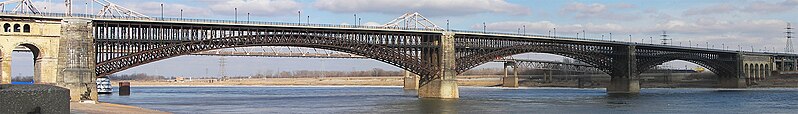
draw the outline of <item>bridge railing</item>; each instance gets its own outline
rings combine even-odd
[[[714,51],[741,52],[753,53],[776,54],[789,54],[785,53],[770,51],[752,50],[748,51],[740,49],[740,50],[719,48],[701,47],[697,45],[693,46],[668,45],[653,43],[647,43],[629,42],[613,40],[597,39],[573,37],[544,35],[531,34],[509,33],[504,32],[482,31],[456,30],[432,29],[404,27],[389,27],[375,26],[353,25],[329,24],[294,23],[286,22],[273,22],[253,21],[243,20],[245,21],[233,20],[205,19],[188,18],[158,17],[140,17],[118,16],[105,16],[89,14],[84,14],[74,13],[70,15],[63,13],[38,13],[22,12],[2,11],[0,14],[7,15],[30,16],[55,17],[77,17],[97,19],[133,20],[163,21],[178,22],[191,22],[212,23],[235,24],[271,25],[286,26],[324,27],[370,29],[382,29],[405,30],[432,31],[438,31],[440,32],[447,31],[465,33],[484,34],[503,35],[530,37],[539,37],[555,39],[565,39],[597,42],[608,43],[612,43],[632,45],[649,45],[654,46],[676,48],[710,50]]]

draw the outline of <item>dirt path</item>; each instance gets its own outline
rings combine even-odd
[[[132,106],[118,104],[106,103],[90,104],[92,103],[83,103],[71,102],[70,105],[70,109],[72,113],[83,114],[171,114],[171,113],[159,111],[155,110]]]

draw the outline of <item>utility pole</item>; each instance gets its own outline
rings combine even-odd
[[[792,39],[793,38],[792,35],[793,32],[792,31],[793,28],[792,28],[790,23],[787,23],[787,27],[785,29],[786,32],[785,32],[787,40],[787,45],[785,51],[785,52],[790,53],[794,52],[793,44]]]
[[[449,25],[449,20],[447,18],[446,23],[446,29],[447,31],[450,30]]]
[[[672,39],[668,39],[667,36],[669,36],[666,31],[663,31],[662,35],[659,36],[663,36],[662,37],[661,41],[662,39],[662,44],[665,45],[667,45],[671,43],[668,41]]]
[[[219,70],[220,70],[219,72],[221,77],[224,77],[225,76],[225,72],[226,58],[222,56],[222,57],[219,58]]]
[[[70,0],[65,0],[65,5],[67,8],[66,15],[71,16],[72,12],[72,1]]]
[[[486,33],[486,24],[487,23],[483,22],[483,33]]]

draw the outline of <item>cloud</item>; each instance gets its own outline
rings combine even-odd
[[[572,3],[565,6],[560,10],[561,14],[568,15],[572,15],[576,18],[584,19],[587,18],[605,19],[616,20],[632,20],[640,18],[634,15],[636,14],[630,13],[623,13],[614,11],[613,9],[629,9],[637,7],[630,4],[619,4],[607,5],[598,3],[588,4],[581,3],[575,2],[577,3]]]
[[[739,49],[738,45],[749,51],[752,45],[757,50],[766,48],[772,51],[774,47],[778,50],[783,50],[785,41],[783,28],[786,26],[786,21],[773,19],[760,19],[736,21],[729,21],[704,18],[690,21],[686,20],[673,20],[658,24],[655,27],[656,30],[666,30],[670,33],[674,33],[673,38],[675,43],[678,41],[686,43],[683,45],[688,45],[686,41],[691,41],[693,45],[700,44],[701,47],[705,47],[707,43],[717,48],[723,45],[727,46],[727,49]]]
[[[740,8],[730,4],[717,4],[719,5],[708,6],[710,7],[696,8],[692,8],[685,11],[683,13],[684,16],[703,15],[722,14],[734,12]]]
[[[134,11],[147,15],[151,17],[160,17],[161,13],[161,4],[164,4],[163,11],[163,15],[170,17],[176,17],[180,16],[181,10],[183,10],[183,17],[199,17],[212,16],[215,14],[205,8],[197,7],[184,4],[174,3],[152,2],[142,2],[140,3],[128,3],[120,4],[121,6],[126,7]]]
[[[351,13],[368,12],[388,14],[399,14],[413,11],[417,11],[425,15],[432,16],[457,16],[484,13],[501,13],[515,15],[527,15],[531,14],[530,9],[516,4],[509,3],[503,0],[404,0],[400,2],[392,0],[320,0],[313,3],[313,7],[319,9],[337,13]]]
[[[781,13],[793,11],[798,7],[798,0],[787,0],[778,2],[764,1],[755,1],[744,3],[740,3],[745,5],[733,4],[718,4],[705,7],[691,8],[683,12],[684,17],[685,16],[711,15],[718,14],[736,13],[738,12],[742,13],[755,14],[761,15],[762,14],[766,14]]]
[[[209,7],[215,14],[226,15],[234,15],[235,9],[237,7],[239,14],[246,14],[248,11],[251,15],[260,16],[274,16],[295,14],[301,9],[302,5],[294,0],[221,0],[217,1],[205,1],[209,3]]]
[[[795,9],[796,6],[798,6],[798,0],[786,0],[781,2],[775,3],[771,3],[763,1],[756,1],[752,3],[749,4],[742,9],[741,10],[742,12],[757,13],[777,13],[791,11],[789,10]]]
[[[491,31],[501,31],[514,33],[518,31],[519,28],[526,26],[527,33],[532,34],[548,34],[548,31],[552,30],[553,28],[557,28],[557,32],[560,33],[571,34],[580,33],[584,30],[590,34],[594,34],[599,33],[599,34],[616,32],[614,33],[622,33],[639,32],[636,30],[629,29],[621,25],[612,23],[598,24],[591,23],[583,24],[559,25],[549,21],[539,21],[535,22],[521,21],[505,21],[503,22],[486,23],[487,29]],[[477,30],[481,30],[483,26],[482,24],[477,24],[479,25],[474,25],[470,28]]]
[[[655,25],[659,29],[678,32],[682,33],[701,34],[711,34],[729,32],[735,32],[758,33],[763,33],[767,32],[780,33],[781,29],[786,25],[786,21],[781,20],[769,19],[750,20],[738,21],[727,21],[721,20],[709,19],[703,18],[705,19],[698,19],[692,22],[681,20],[673,20],[663,23]]]
[[[362,25],[367,26],[381,26],[384,25],[377,22],[367,22]]]

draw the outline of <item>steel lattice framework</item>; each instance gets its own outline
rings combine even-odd
[[[148,63],[173,57],[211,50],[240,47],[261,46],[288,46],[324,49],[354,54],[384,62],[423,76],[422,82],[438,78],[438,63],[440,59],[433,55],[439,51],[438,41],[442,35],[440,31],[401,31],[358,29],[310,28],[299,27],[223,25],[179,23],[165,23],[110,21],[94,21],[95,42],[97,54],[97,65],[96,72],[98,76],[103,76]],[[701,65],[722,76],[734,76],[737,69],[734,65],[738,58],[737,53],[720,51],[707,51],[677,48],[665,48],[653,45],[639,45],[623,43],[581,41],[550,38],[531,38],[527,36],[509,36],[485,34],[461,33],[456,33],[454,41],[456,62],[456,73],[460,74],[476,66],[493,61],[498,58],[525,53],[546,53],[560,55],[584,62],[611,76],[627,76],[622,73],[630,73],[634,76],[662,63],[674,60],[684,60]],[[630,61],[634,62],[632,66],[628,65]],[[632,71],[623,71],[623,69],[632,69]]]
[[[199,52],[217,49],[256,46],[290,46],[316,48],[350,53],[381,61],[407,70],[417,74],[430,76],[421,80],[429,80],[436,77],[436,64],[430,64],[437,59],[428,54],[437,51],[438,47],[433,44],[435,38],[441,38],[440,34],[421,32],[414,33],[402,32],[380,31],[339,30],[331,29],[309,29],[285,27],[245,26],[229,26],[207,25],[144,23],[98,21],[94,23],[95,42],[97,54],[97,65],[96,72],[98,76],[104,76],[140,65],[177,56],[186,55]],[[126,50],[123,52],[115,52],[120,50]]]

